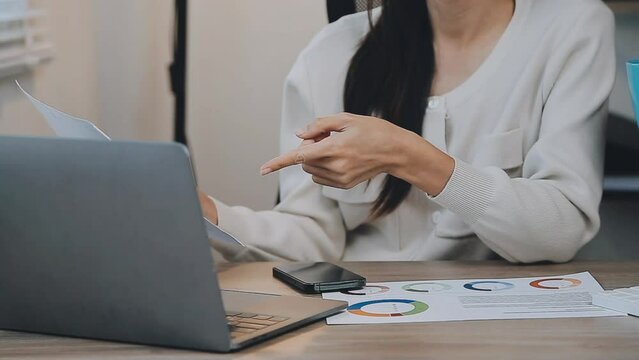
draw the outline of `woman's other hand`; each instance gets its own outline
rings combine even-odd
[[[217,225],[218,223],[218,216],[217,209],[213,200],[205,193],[198,189],[198,195],[202,210],[204,217],[205,217],[214,224]]]

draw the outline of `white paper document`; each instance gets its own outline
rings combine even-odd
[[[576,274],[523,278],[497,279],[438,280],[370,283],[363,289],[322,294],[324,299],[347,301],[349,305],[346,311],[326,319],[328,324],[364,324],[397,323],[505,319],[556,318],[625,316],[625,314],[591,305],[591,294],[604,290],[588,271]]]
[[[45,119],[51,128],[53,129],[57,136],[71,138],[94,140],[110,141],[110,138],[90,121],[78,118],[54,108],[37,99],[24,90],[16,80],[16,84],[22,93],[26,96]],[[228,245],[245,247],[244,244],[209,221],[208,219],[204,218],[208,237],[215,242],[219,242]]]
[[[246,247],[243,243],[229,234],[213,223],[206,218],[204,218],[207,232],[208,238],[213,240],[236,246],[238,245],[242,247]]]
[[[54,108],[35,98],[24,90],[18,82],[16,81],[18,87],[45,119],[49,125],[59,137],[63,137],[98,140],[111,140],[108,136],[93,124],[89,121],[75,117]]]

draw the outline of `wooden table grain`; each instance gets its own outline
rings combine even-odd
[[[4,331],[0,331],[0,359],[215,359],[219,358],[240,359],[501,359],[606,359],[639,359],[639,317],[613,317],[607,318],[508,320],[372,325],[356,325],[328,326],[322,321],[236,353],[228,354],[216,354],[119,343]],[[606,288],[639,285],[639,262],[577,262],[561,264],[514,265],[499,261],[490,262],[377,262],[343,263],[344,267],[366,276],[370,282],[385,281],[543,276],[588,271]],[[221,264],[218,270],[221,286],[225,288],[283,294],[299,294],[271,277],[271,269],[274,263],[248,263],[244,264]]]

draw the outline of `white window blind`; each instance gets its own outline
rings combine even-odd
[[[0,77],[11,75],[31,69],[44,61],[51,58],[53,54],[53,46],[49,40],[46,26],[47,14],[38,1],[31,0],[0,0]]]

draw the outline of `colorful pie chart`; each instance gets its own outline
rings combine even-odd
[[[355,315],[373,317],[389,317],[408,316],[418,314],[426,311],[429,307],[426,303],[419,301],[408,299],[381,299],[362,302],[351,305],[347,308],[348,312]]]
[[[561,289],[575,287],[579,286],[582,283],[581,280],[572,278],[546,278],[544,279],[540,279],[530,282],[530,286],[541,289]]]
[[[463,285],[463,287],[470,290],[481,291],[501,291],[510,289],[515,286],[511,283],[500,281],[473,281],[475,282],[470,282]]]
[[[341,291],[341,293],[351,295],[370,295],[382,293],[387,292],[389,291],[389,287],[381,285],[367,285],[361,289],[349,290],[345,290]]]
[[[411,292],[421,292],[426,293],[443,291],[451,289],[451,286],[447,284],[434,282],[419,282],[415,283],[412,283],[402,286],[403,290]]]

